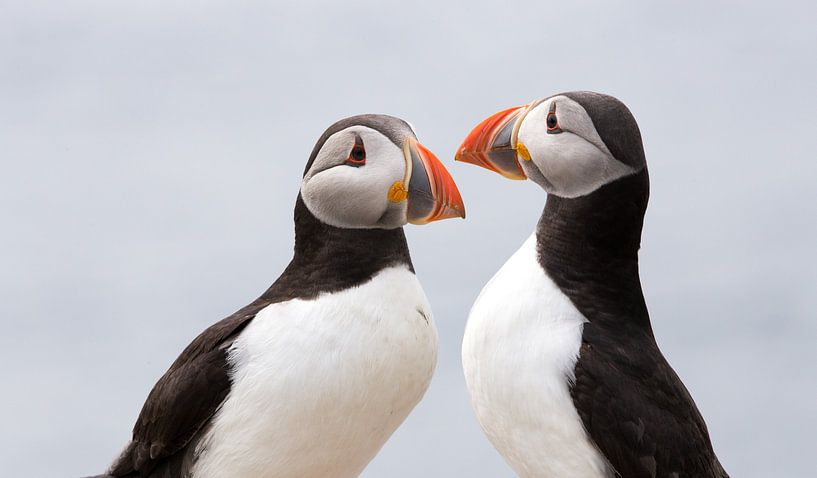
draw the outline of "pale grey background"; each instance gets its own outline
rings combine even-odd
[[[359,112],[384,112],[404,117],[415,125],[421,140],[449,165],[466,201],[469,219],[407,228],[415,265],[433,305],[441,337],[438,371],[425,399],[367,469],[364,477],[512,477],[512,473],[482,435],[468,403],[460,368],[459,347],[468,309],[482,286],[531,232],[545,196],[533,183],[515,183],[452,159],[455,148],[474,124],[495,111],[564,90],[593,89],[617,95],[632,108],[643,132],[653,187],[643,240],[642,273],[657,339],[703,411],[722,462],[734,477],[815,476],[817,277],[815,262],[817,28],[814,2],[532,2],[298,2],[0,2],[0,293],[2,388],[0,403],[0,475],[12,477],[74,477],[103,470],[126,440],[147,392],[182,348],[202,329],[248,302],[276,278],[289,259],[292,239],[291,213],[302,169],[316,138],[335,119]]]

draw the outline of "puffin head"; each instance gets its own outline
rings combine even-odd
[[[567,92],[502,111],[483,121],[472,130],[458,150],[456,159],[484,167],[511,179],[530,179],[540,185],[548,194],[568,199],[585,196],[612,182],[646,171],[646,163],[640,133],[634,117],[624,104],[612,96],[591,92]]]
[[[434,154],[419,143],[411,126],[399,118],[383,115],[366,114],[343,119],[330,126],[318,140],[305,169],[300,192],[306,206],[317,219],[334,227],[350,229],[391,229],[401,227],[407,223],[422,224],[442,219],[466,216],[462,198],[451,176]]]

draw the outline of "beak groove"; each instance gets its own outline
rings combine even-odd
[[[435,155],[412,137],[407,143],[407,159],[410,164],[410,177],[408,181],[408,221],[413,224],[425,224],[439,220],[458,217],[465,218],[465,209],[461,195],[453,179],[450,174]]]
[[[510,179],[519,180],[528,179],[518,160],[516,148],[516,136],[518,132],[518,127],[529,105],[524,105],[507,109],[493,115],[481,122],[471,131],[463,142],[455,156],[456,160],[480,166],[500,174]]]

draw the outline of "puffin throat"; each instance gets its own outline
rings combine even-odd
[[[607,317],[630,317],[632,323],[649,328],[649,318],[641,287],[638,266],[638,257],[644,214],[648,203],[649,189],[648,173],[645,167],[641,172],[612,182],[585,196],[570,199],[549,195],[536,231],[538,260],[545,271],[570,298],[588,320],[598,322]]]
[[[293,258],[282,274],[260,298],[275,297],[278,301],[296,298],[309,299],[317,297],[320,293],[337,291],[365,283],[380,271],[388,267],[403,265],[414,272],[403,228],[387,229],[344,229],[331,226],[320,221],[310,212],[299,193],[294,212],[295,232],[295,244]]]

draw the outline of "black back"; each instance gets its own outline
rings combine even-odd
[[[177,478],[187,476],[195,460],[194,451],[210,420],[230,391],[230,373],[227,352],[234,339],[260,311],[268,305],[293,299],[314,299],[322,293],[330,293],[365,283],[383,268],[401,264],[413,269],[403,229],[342,229],[322,223],[310,212],[299,193],[295,207],[295,245],[293,258],[279,278],[255,301],[206,329],[189,344],[152,389],[135,424],[132,441],[110,469],[110,475],[116,477]],[[376,127],[394,141],[399,135],[384,131],[382,121],[391,117],[368,115],[343,120],[330,127],[319,139],[307,164],[307,171],[326,139],[335,132],[354,124]]]
[[[588,111],[602,139],[618,160],[634,167],[639,172],[610,183],[583,197],[568,199],[550,195],[537,228],[538,261],[549,276],[588,320],[585,325],[571,395],[587,432],[619,475],[626,478],[655,477],[727,477],[712,448],[705,423],[688,391],[662,355],[655,341],[639,278],[638,255],[644,215],[649,197],[649,182],[640,135],[631,114],[617,99],[593,93],[568,93],[569,97],[579,102]]]

